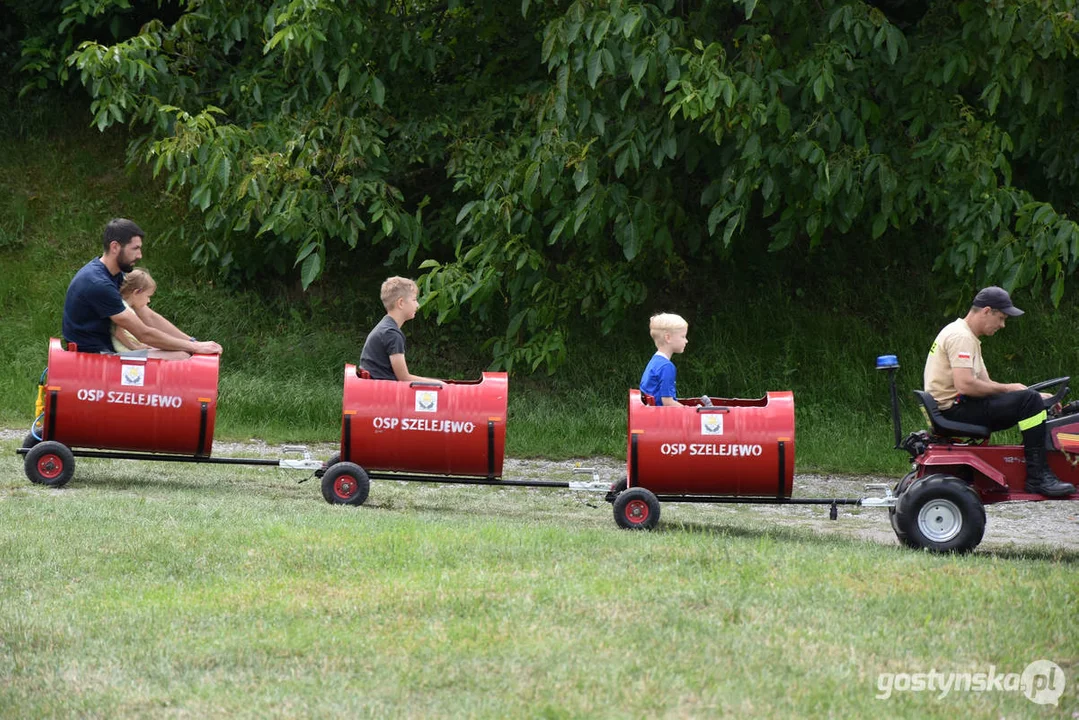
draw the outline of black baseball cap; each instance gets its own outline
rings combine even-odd
[[[976,296],[972,304],[973,307],[980,308],[989,307],[1000,311],[1011,317],[1022,316],[1024,312],[1013,305],[1009,293],[1002,288],[997,286],[990,286],[979,291]]]

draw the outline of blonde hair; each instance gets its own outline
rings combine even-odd
[[[156,291],[156,283],[148,271],[138,268],[126,273],[120,288],[120,293],[122,297],[127,297],[136,291],[151,292]]]
[[[662,342],[665,333],[682,329],[688,329],[688,322],[679,315],[670,313],[661,313],[651,316],[649,324],[649,328],[650,334],[654,342],[658,343]]]
[[[418,294],[418,287],[414,281],[410,279],[398,276],[394,276],[385,280],[381,287],[380,297],[388,313],[396,304],[397,300],[408,297],[413,294]]]

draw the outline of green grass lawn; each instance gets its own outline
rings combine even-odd
[[[866,542],[779,526],[745,509],[666,505],[660,530],[648,534],[619,531],[600,496],[566,491],[475,488],[375,482],[367,506],[352,508],[326,505],[315,482],[296,484],[304,474],[273,469],[176,465],[80,459],[72,484],[59,492],[28,484],[11,442],[1,443],[0,480],[0,717],[543,717],[1075,717],[1079,668],[1077,554],[1047,547],[944,558],[900,549],[894,542]],[[876,699],[881,672],[1018,672],[1043,657],[1063,667],[1070,681],[1059,707],[1033,705],[1018,692],[896,693],[886,701]]]

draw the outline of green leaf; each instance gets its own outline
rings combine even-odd
[[[1063,296],[1064,292],[1064,276],[1063,271],[1059,271],[1051,287],[1051,300],[1054,307],[1058,307]]]
[[[825,80],[823,74],[819,74],[812,85],[812,90],[815,97],[818,102],[822,102],[824,97],[825,87]]]
[[[583,162],[578,165],[573,177],[575,187],[577,192],[581,192],[584,187],[589,183],[589,170],[587,162]]]
[[[311,253],[304,261],[301,270],[301,280],[303,289],[306,290],[314,281],[319,275],[321,271],[321,258],[319,253]]]
[[[552,230],[547,240],[547,245],[554,245],[558,240],[570,218],[570,216],[565,216],[558,222]]]
[[[746,19],[749,20],[751,19],[756,6],[757,6],[758,0],[744,0],[744,7]]]
[[[218,176],[218,180],[223,190],[228,188],[229,184],[231,169],[231,162],[227,156],[221,156],[217,171]]]
[[[635,87],[639,86],[640,81],[648,67],[649,55],[643,54],[634,58],[631,68],[631,76]]]
[[[342,65],[341,69],[340,69],[337,82],[338,90],[343,91],[348,83],[350,72],[350,68],[347,63]]]
[[[385,99],[385,88],[381,80],[377,77],[372,77],[371,96],[373,101],[377,106],[382,107]]]
[[[622,235],[622,248],[624,257],[627,261],[631,261],[638,255],[640,248],[640,242],[636,227],[634,223],[631,221],[626,223],[624,231]]]
[[[588,57],[587,70],[588,80],[590,87],[594,88],[602,71],[602,52],[597,50],[592,50]]]
[[[776,126],[781,135],[785,135],[790,127],[791,121],[790,111],[786,105],[779,101],[776,112]]]
[[[469,201],[462,207],[456,217],[455,224],[460,224],[463,219],[467,217],[472,208],[477,204],[477,201]]]
[[[903,38],[901,32],[893,26],[888,26],[887,34],[886,38],[888,55],[890,64],[894,65],[897,59],[899,49],[899,45]]]
[[[540,178],[540,162],[532,162],[527,169],[523,192],[526,202],[534,193]]]
[[[994,81],[987,85],[979,98],[985,101],[990,115],[994,114],[1000,99],[1001,89],[1000,84]]]
[[[312,252],[318,249],[318,243],[312,240],[307,240],[301,248],[297,255],[294,266],[299,264],[305,260]]]
[[[872,238],[876,239],[882,236],[887,227],[887,218],[883,213],[879,213],[874,216],[872,224]]]
[[[741,217],[739,213],[737,213],[727,221],[723,237],[723,243],[725,247],[729,247],[732,237],[738,226]]]

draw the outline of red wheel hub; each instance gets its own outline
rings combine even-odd
[[[355,493],[357,485],[354,478],[345,474],[335,479],[334,484],[334,493],[340,498],[346,500],[350,498]]]
[[[644,522],[648,519],[650,512],[648,505],[644,500],[633,500],[628,502],[625,508],[625,515],[627,520],[635,524],[640,524]]]
[[[45,454],[37,461],[37,472],[44,478],[50,480],[57,478],[63,471],[63,463],[59,456],[52,454]]]

